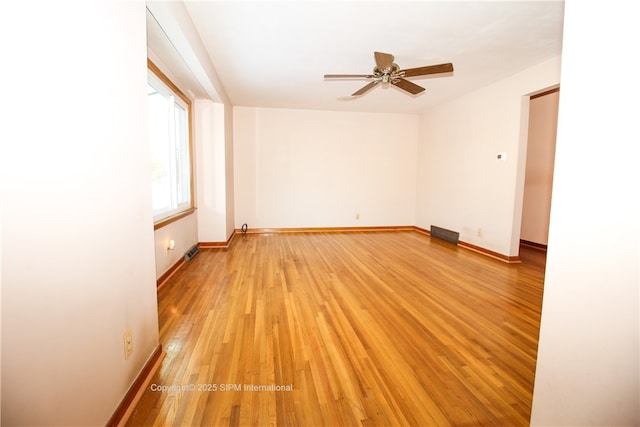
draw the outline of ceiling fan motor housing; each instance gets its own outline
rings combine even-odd
[[[391,66],[382,70],[378,67],[374,67],[373,72],[376,78],[380,78],[383,83],[390,83],[394,79],[398,78],[398,72],[400,69],[398,65],[392,62]]]

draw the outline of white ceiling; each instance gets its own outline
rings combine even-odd
[[[233,106],[241,106],[407,113],[418,113],[442,102],[509,76],[561,53],[564,1],[406,1],[235,1],[184,2]],[[324,80],[323,74],[370,73],[374,65],[374,50],[394,54],[396,63],[403,69],[448,62],[454,65],[454,75],[442,77],[415,77],[409,79],[427,89],[415,97],[394,87],[377,87],[361,97],[353,98],[347,96],[368,83],[363,80]],[[150,29],[149,46],[166,62],[175,62],[180,56],[163,49],[160,33]],[[189,74],[180,63],[170,66],[176,73]],[[201,88],[193,86],[195,95],[200,97]]]

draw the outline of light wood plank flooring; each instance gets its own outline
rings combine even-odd
[[[545,254],[525,247],[521,252],[522,264],[510,265],[412,231],[387,232],[317,233],[236,236],[230,250],[204,251],[176,273],[159,292],[160,341],[167,355],[127,424],[131,426],[225,426],[229,425],[348,426],[520,426],[529,424],[539,327]],[[283,387],[276,391],[259,388],[275,385]]]

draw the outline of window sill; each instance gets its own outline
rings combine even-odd
[[[157,230],[165,226],[185,217],[190,215],[195,212],[196,208],[192,207],[181,212],[169,217],[165,218],[154,223],[154,230]]]

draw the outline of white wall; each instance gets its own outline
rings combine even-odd
[[[414,221],[414,209],[416,166],[415,160],[418,126],[418,117],[413,115],[400,115],[235,107],[234,112],[234,149],[236,228],[245,223],[251,228],[413,225]]]
[[[210,100],[196,100],[194,105],[195,111],[195,117],[194,121],[197,171],[197,196],[198,242],[225,242],[227,238],[227,201],[226,186],[227,182],[225,134],[225,110],[223,104],[215,103]]]
[[[234,149],[234,141],[233,108],[229,102],[224,105],[225,129],[225,169],[226,215],[226,234],[227,238],[231,237],[235,229],[235,194]]]
[[[529,125],[523,205],[522,211],[521,240],[547,245],[548,239],[549,219],[552,189],[557,125],[559,92],[555,92],[530,100],[529,117]]]
[[[442,105],[433,108],[421,115],[418,154],[418,175],[416,205],[416,226],[428,229],[432,224],[460,232],[460,240],[509,256],[517,256],[524,180],[524,168],[528,111],[522,97],[533,92],[559,84],[560,58],[554,58],[527,70]],[[506,153],[506,161],[500,162],[495,158],[500,151]]]
[[[639,354],[640,218],[638,183],[640,179],[638,104],[640,65],[631,53],[636,51],[640,33],[631,4],[616,2],[604,6],[596,2],[568,2],[565,11],[565,30],[555,169],[542,314],[531,423],[535,426],[640,425]],[[602,31],[593,31],[593,22],[608,23]]]
[[[143,2],[39,2],[35,10],[32,3],[12,3],[10,13],[2,13],[2,37],[15,66],[4,68],[5,98],[11,101],[11,115],[3,122],[1,179],[3,200],[2,241],[2,425],[105,425],[158,343],[157,303],[155,291],[150,177],[150,157],[147,143],[145,13]],[[123,335],[130,327],[133,331],[134,353],[127,361],[124,357]]]

